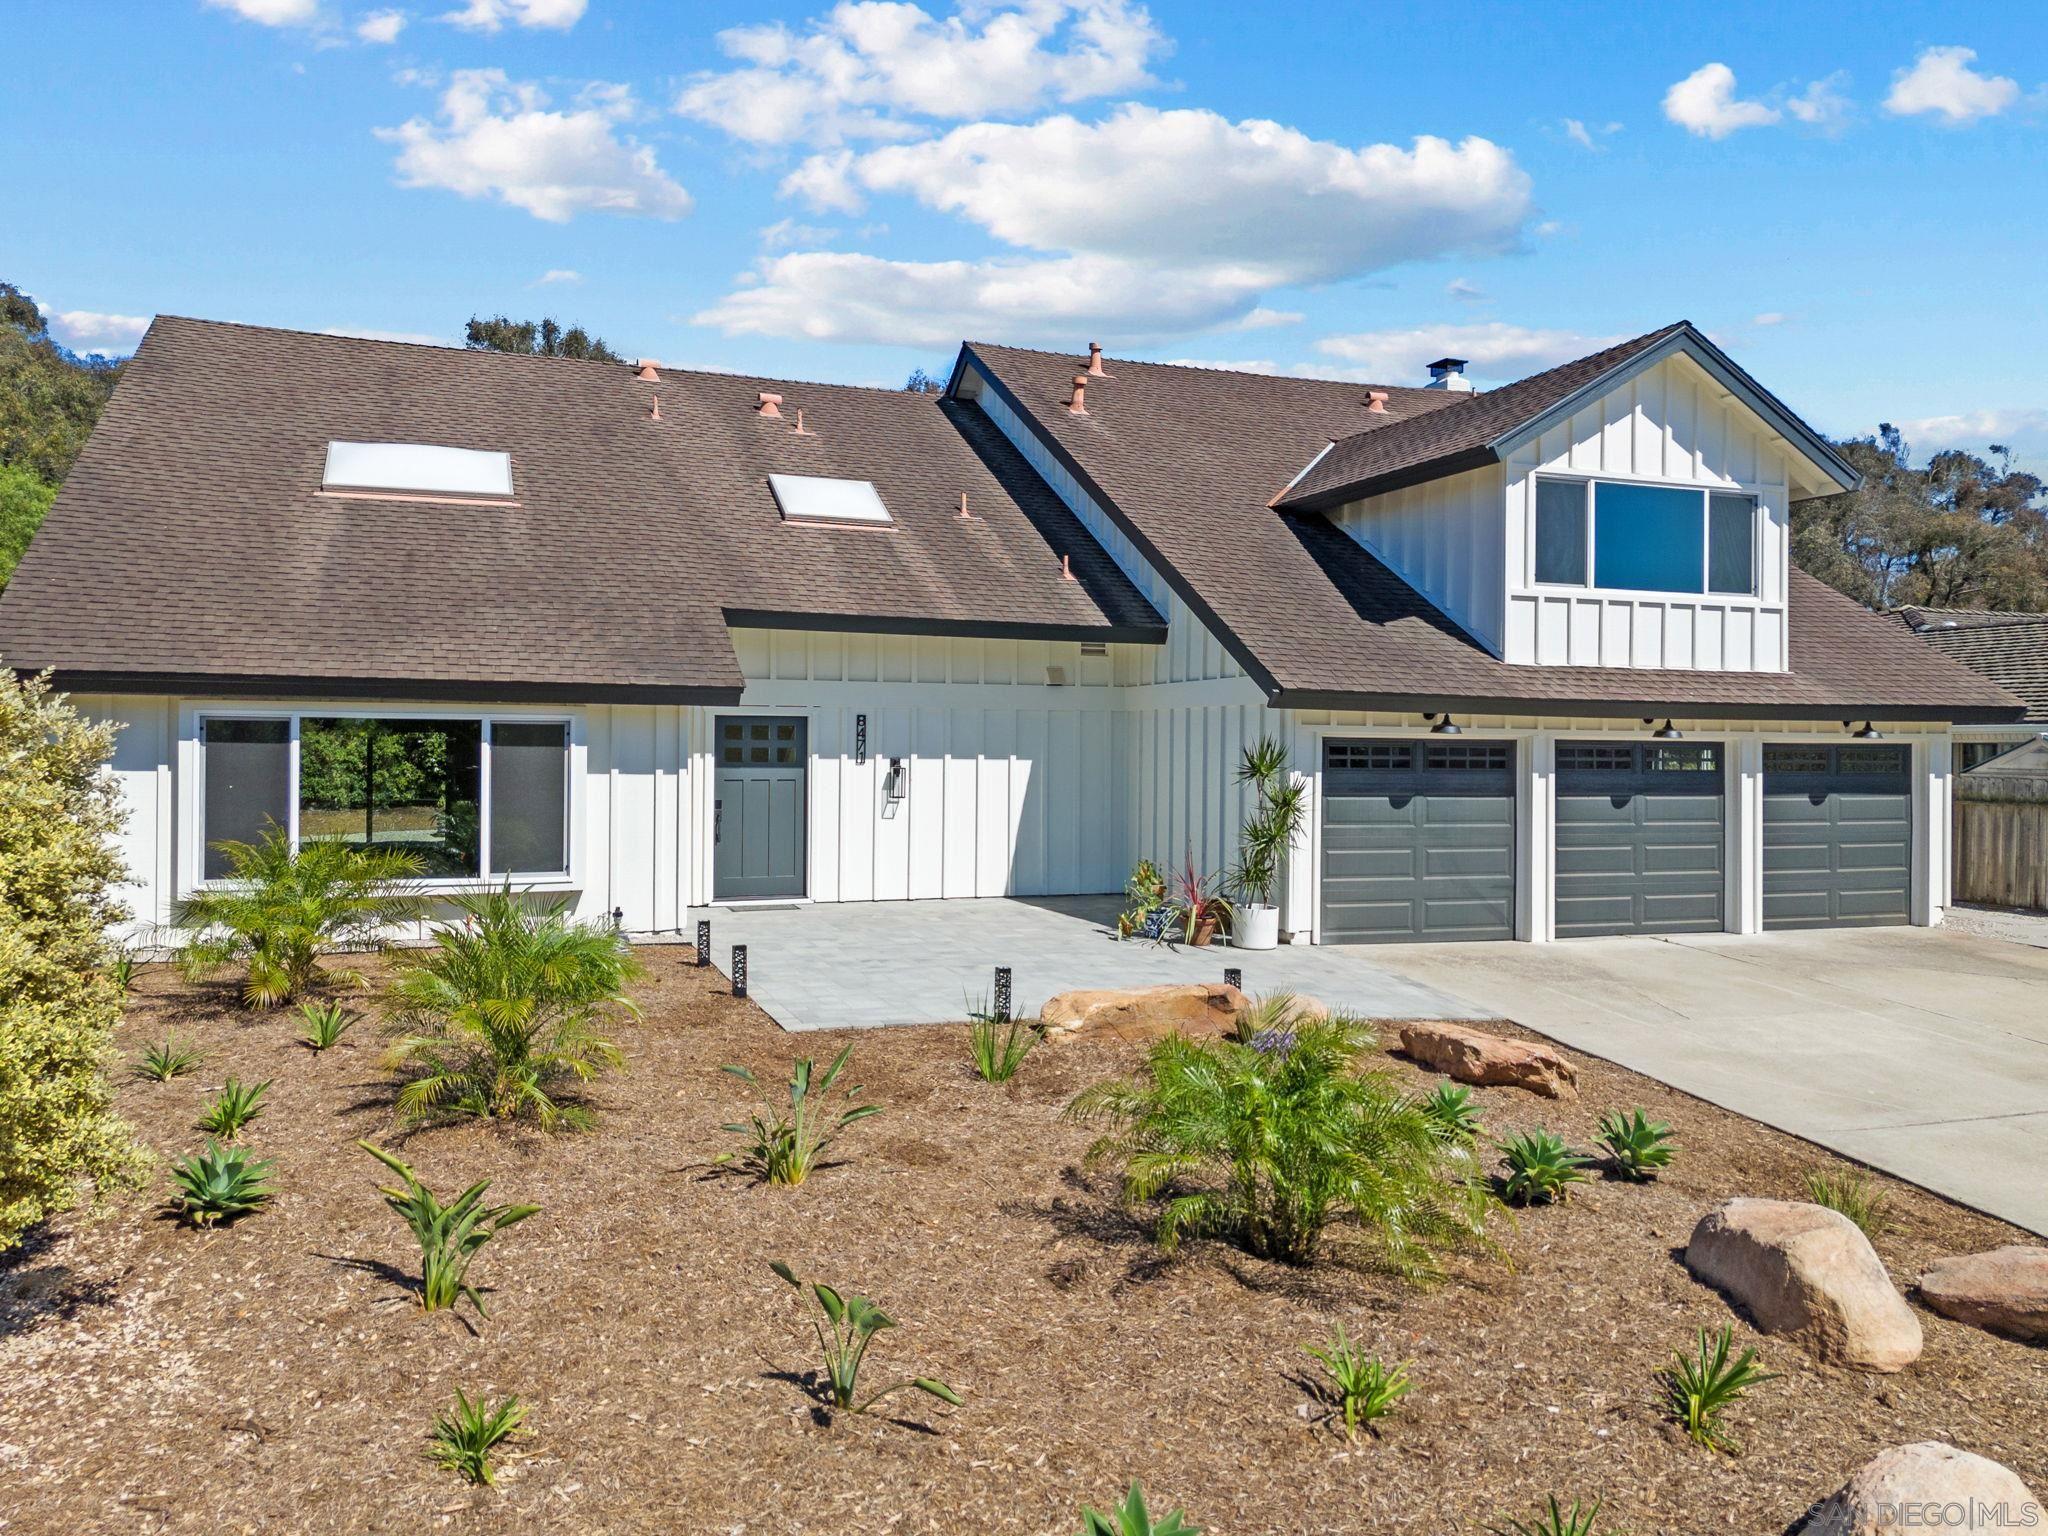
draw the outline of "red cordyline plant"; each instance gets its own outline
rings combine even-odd
[[[1210,877],[1200,873],[1190,849],[1185,856],[1182,869],[1174,878],[1173,906],[1184,922],[1186,942],[1193,943],[1203,922],[1211,920],[1219,931],[1228,931],[1233,909],[1227,898],[1209,888]]]

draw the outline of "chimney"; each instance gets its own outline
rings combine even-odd
[[[1067,407],[1070,414],[1080,415],[1088,414],[1085,405],[1085,391],[1087,380],[1087,373],[1076,373],[1072,381],[1072,392]]]
[[[654,361],[644,359],[639,362],[635,377],[642,381],[657,382],[659,378],[658,367]]]
[[[1470,392],[1473,386],[1464,376],[1463,372],[1468,360],[1447,357],[1428,364],[1431,380],[1426,388],[1456,392]]]
[[[1089,342],[1089,362],[1086,372],[1089,377],[1098,378],[1112,377],[1107,374],[1102,365],[1103,346],[1098,342]]]
[[[763,391],[758,394],[757,412],[763,417],[780,419],[781,414],[780,407],[783,397],[779,394]]]
[[[1377,414],[1387,414],[1387,402],[1389,398],[1389,391],[1371,389],[1368,393],[1365,408],[1368,413]]]

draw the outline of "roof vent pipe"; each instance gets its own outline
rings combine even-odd
[[[635,377],[642,381],[654,382],[659,380],[659,376],[657,364],[651,360],[644,359],[639,362]]]
[[[1389,398],[1389,391],[1371,389],[1368,393],[1365,408],[1368,413],[1377,414],[1387,414],[1387,402]]]
[[[1102,366],[1103,346],[1098,342],[1089,342],[1089,363],[1086,371],[1089,377],[1102,378],[1110,377]]]
[[[1061,558],[1062,566],[1062,580],[1070,582],[1078,581],[1071,568],[1071,559],[1069,555],[1063,554]]]
[[[650,409],[649,416],[651,421],[658,421],[662,420],[658,396],[653,399]]]
[[[1456,392],[1470,392],[1473,386],[1464,376],[1463,371],[1469,360],[1445,357],[1427,365],[1432,379],[1426,388]]]
[[[1079,415],[1088,414],[1085,404],[1085,390],[1088,376],[1084,373],[1076,373],[1072,381],[1072,392],[1067,407],[1070,414]]]
[[[793,431],[793,435],[813,435],[805,425],[803,408],[798,407],[796,414],[796,421]]]
[[[972,515],[969,509],[968,495],[964,490],[960,495],[960,499],[958,515],[959,520],[972,520]]]
[[[781,415],[780,407],[783,397],[779,394],[763,391],[758,393],[757,412],[763,417],[780,419]]]

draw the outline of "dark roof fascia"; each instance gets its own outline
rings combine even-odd
[[[1838,718],[1967,724],[2020,724],[2021,710],[1989,706],[1958,707],[1833,701],[1815,704],[1725,701],[1682,702],[1665,699],[1623,700],[1468,696],[1446,691],[1427,694],[1388,694],[1288,688],[1269,697],[1268,707],[1326,711],[1460,712],[1517,715],[1568,715],[1601,718],[1652,718],[1808,720]]]
[[[995,392],[1041,444],[1117,526],[1185,604],[1195,613],[1262,691],[1271,696],[1279,691],[1279,683],[1232,627],[1226,624],[1178,569],[1156,547],[1063,445],[1056,441],[1019,398],[973,348],[972,343],[964,343],[949,385],[949,395],[956,391],[963,371],[971,361],[977,375]]]
[[[499,681],[341,678],[310,676],[231,675],[53,670],[54,686],[69,694],[134,694],[242,698],[332,698],[414,700],[493,704],[737,704],[743,688],[709,685],[545,683],[527,679]],[[27,677],[34,672],[10,664],[8,670]]]
[[[871,616],[725,608],[725,623],[733,627],[993,639],[1100,642],[1163,645],[1168,637],[1166,625],[1065,624],[999,621],[944,620],[918,616]]]

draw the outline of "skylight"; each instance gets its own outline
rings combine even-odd
[[[344,488],[426,494],[509,497],[513,491],[509,453],[485,451],[422,444],[333,441],[329,442],[323,484],[326,489]]]
[[[768,479],[784,520],[804,523],[833,522],[868,524],[890,524],[893,520],[872,482],[835,478],[770,474]]]

